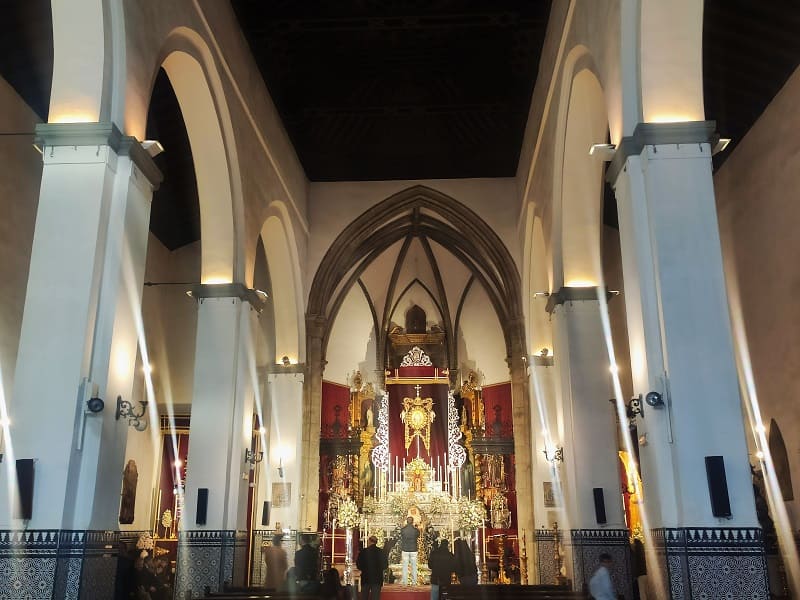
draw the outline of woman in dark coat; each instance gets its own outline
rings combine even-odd
[[[459,580],[462,585],[468,585],[472,586],[477,585],[477,576],[478,574],[474,556],[466,541],[462,538],[457,538],[454,544],[454,552],[456,564],[456,570]]]

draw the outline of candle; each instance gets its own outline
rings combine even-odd
[[[331,533],[332,531],[331,540],[331,567],[333,567],[335,563],[335,524],[337,520],[333,519],[331,525]]]

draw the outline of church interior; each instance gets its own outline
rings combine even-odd
[[[30,0],[3,4],[0,25],[0,586],[0,598],[199,598],[289,586],[259,597],[287,597],[309,582],[270,562],[274,545],[289,557],[310,544],[317,558],[316,585],[331,568],[347,590],[362,586],[358,558],[373,535],[387,562],[382,593],[396,600],[421,600],[431,594],[430,557],[445,539],[459,563],[444,598],[471,600],[470,577],[494,596],[584,598],[602,557],[611,557],[610,584],[620,599],[800,598],[800,508],[792,487],[800,478],[800,389],[796,294],[800,169],[800,9],[789,1],[700,0],[511,0],[485,1]],[[400,531],[409,518],[419,533],[415,582],[407,575]],[[138,589],[145,572],[156,587]]]

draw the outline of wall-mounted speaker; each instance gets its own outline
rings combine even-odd
[[[15,518],[26,520],[32,519],[33,505],[34,481],[34,459],[16,459],[16,470],[18,483],[19,501],[16,510]]]
[[[199,488],[197,498],[196,523],[198,525],[205,525],[207,518],[208,498],[209,488]]]
[[[270,522],[270,501],[264,501],[263,504],[261,524],[263,526],[268,526]]]
[[[596,520],[598,524],[606,524],[607,522],[604,499],[603,488],[599,487],[597,488],[593,488],[593,494]]]
[[[705,461],[709,491],[713,516],[728,518],[732,516],[729,497],[723,456],[706,456]]]

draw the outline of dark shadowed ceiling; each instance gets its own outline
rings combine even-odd
[[[550,5],[550,0],[387,0],[232,0],[232,5],[310,180],[408,179],[514,175]],[[720,136],[734,139],[729,149],[714,158],[718,168],[800,63],[800,6],[796,0],[706,0],[704,23],[704,87],[707,118],[716,120]],[[166,179],[154,200],[151,230],[171,249],[199,239],[199,212],[190,151],[178,104],[162,73],[154,89],[148,129],[167,150],[158,160]],[[4,1],[0,30],[0,73],[43,120],[47,118],[53,61],[52,29],[49,0]],[[605,221],[614,222],[613,197],[607,197]]]
[[[468,2],[461,0],[337,0],[272,0],[232,0],[246,38],[308,176],[313,181],[485,177],[507,177],[515,174],[550,8],[550,0],[507,0]]]

